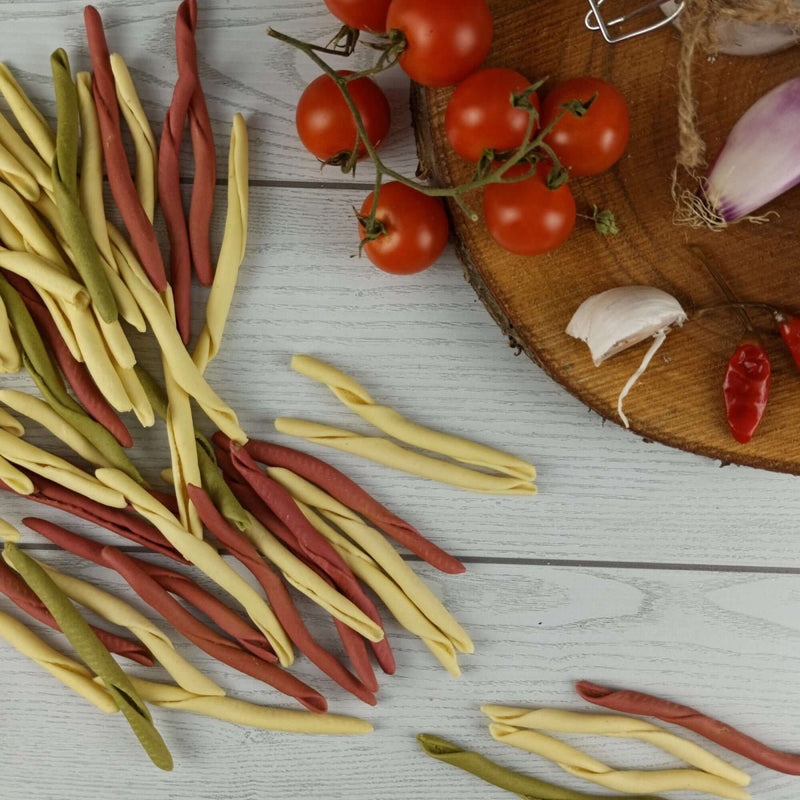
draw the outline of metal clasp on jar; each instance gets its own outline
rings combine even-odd
[[[585,24],[588,29],[594,31],[599,31],[607,42],[615,43],[629,39],[652,32],[672,23],[684,9],[686,2],[679,2],[674,9],[667,13],[661,8],[667,4],[662,0],[653,0],[613,18],[605,19],[601,8],[606,0],[588,0],[590,9],[585,18]],[[630,31],[625,23],[640,17],[644,18],[640,27]],[[626,4],[617,2],[617,6]]]

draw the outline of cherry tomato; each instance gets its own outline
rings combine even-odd
[[[389,182],[381,186],[376,217],[385,227],[385,233],[364,245],[363,250],[374,265],[387,272],[398,274],[410,274],[424,270],[436,261],[447,243],[449,230],[448,220],[441,202],[399,182]],[[365,199],[360,212],[362,217],[368,216],[372,207],[374,192]],[[360,238],[365,239],[364,226],[360,224]]]
[[[321,161],[342,164],[352,152],[356,139],[356,126],[342,93],[334,81],[328,75],[321,75],[308,85],[301,96],[296,110],[296,124],[299,136],[306,148]],[[376,83],[366,76],[348,83],[348,88],[362,118],[370,142],[377,147],[382,143],[390,128],[390,108],[384,93]],[[367,153],[362,141],[359,145],[358,157],[363,158]],[[340,75],[353,74],[348,71],[340,71]]]
[[[405,36],[406,47],[399,59],[400,66],[415,81],[423,86],[438,87],[452,85],[462,80],[478,68],[488,53],[492,37],[492,19],[486,0],[392,0],[387,17],[387,31],[398,30]]]
[[[566,113],[546,139],[564,166],[569,167],[574,175],[581,176],[598,174],[612,166],[622,155],[629,140],[629,117],[625,99],[617,89],[605,81],[589,77],[581,77],[568,80],[556,86],[546,97],[543,103],[541,125],[545,128],[561,111],[560,105],[576,99],[586,103],[596,92],[597,96],[585,115],[581,117]]]
[[[382,33],[386,32],[386,17],[391,0],[325,0],[326,5],[333,15],[346,25],[361,30]]]
[[[445,116],[445,132],[453,148],[461,157],[474,162],[479,161],[485,150],[490,149],[497,153],[515,150],[524,142],[529,120],[529,111],[511,105],[512,94],[524,91],[531,84],[523,75],[510,69],[500,68],[486,68],[473,73],[457,86],[447,106]],[[540,110],[538,97],[534,92],[530,100],[535,109]]]
[[[537,255],[551,251],[567,239],[575,224],[576,208],[572,193],[566,184],[554,190],[548,188],[545,181],[550,168],[549,164],[540,163],[531,178],[511,183],[494,183],[487,185],[484,192],[483,207],[484,217],[491,236],[504,249],[519,255]],[[505,178],[521,175],[529,168],[525,165],[516,165],[505,172]]]

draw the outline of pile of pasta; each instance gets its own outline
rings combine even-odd
[[[217,356],[248,236],[248,138],[243,116],[233,118],[227,174],[227,207],[224,236],[214,265],[209,240],[216,175],[215,145],[198,71],[194,37],[197,20],[196,0],[183,0],[176,16],[177,84],[157,143],[122,57],[110,54],[100,15],[91,5],[84,12],[93,73],[72,73],[67,54],[59,49],[50,57],[58,115],[55,133],[8,69],[0,64],[0,90],[17,125],[0,115],[0,371],[26,370],[39,393],[0,389],[0,488],[96,524],[159,555],[159,561],[140,558],[37,517],[25,518],[24,525],[75,556],[117,573],[144,602],[194,645],[221,662],[297,700],[303,710],[268,708],[237,701],[183,657],[162,628],[120,598],[36,560],[14,544],[19,532],[3,522],[4,562],[0,562],[0,590],[36,620],[64,633],[80,661],[55,650],[14,617],[0,613],[0,636],[104,712],[121,711],[155,764],[171,769],[170,753],[153,724],[147,703],[275,730],[317,733],[366,733],[372,726],[360,720],[328,714],[325,697],[289,672],[297,650],[356,698],[373,705],[378,685],[372,658],[387,675],[397,666],[371,589],[401,626],[419,637],[451,675],[459,675],[458,654],[473,652],[471,638],[391,544],[390,538],[446,574],[464,572],[461,564],[327,463],[291,448],[248,438],[231,407],[206,382],[205,367]],[[148,485],[127,453],[134,438],[120,415],[130,411],[144,428],[164,420],[169,447],[171,492]],[[295,607],[289,585],[332,615],[346,658],[336,656],[317,643]],[[127,329],[152,335],[161,350],[162,376],[144,370],[130,342]],[[189,350],[191,276],[210,288],[203,327]],[[144,666],[160,663],[175,683],[163,684],[131,677],[119,667],[111,652]],[[486,484],[531,494],[532,468],[499,453],[509,484]],[[184,214],[178,158],[187,126],[194,160],[190,206]],[[25,439],[24,417],[42,426],[74,455],[65,459]],[[107,219],[103,198],[104,171],[126,234]],[[168,271],[152,225],[160,207],[169,237]],[[86,624],[81,608],[127,631],[124,635]],[[198,408],[217,432],[206,438],[195,425]],[[191,576],[199,571],[209,578],[224,600],[202,588]],[[135,162],[131,167],[123,145],[123,124],[134,142]],[[249,570],[260,590],[233,568],[223,552]],[[486,457],[459,444],[453,457]]]

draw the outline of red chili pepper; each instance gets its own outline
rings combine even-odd
[[[800,317],[789,316],[777,310],[774,314],[779,330],[781,336],[788,347],[796,366],[800,369]]]
[[[770,362],[766,351],[761,344],[750,339],[746,339],[739,346],[730,360],[724,377],[723,390],[728,424],[735,439],[742,444],[750,441],[763,416],[768,398],[771,379],[771,371]]]

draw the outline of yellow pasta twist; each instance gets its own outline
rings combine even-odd
[[[105,505],[117,508],[124,508],[127,504],[124,496],[119,492],[104,485],[97,479],[65,460],[31,444],[4,430],[0,430],[0,453],[6,460],[51,480]]]
[[[365,437],[351,431],[296,418],[279,417],[273,422],[277,431],[312,442],[356,455],[397,470],[478,493],[506,495],[534,495],[537,490],[534,484],[507,476],[491,475],[437,459],[401,447],[389,440],[377,437]]]
[[[6,65],[0,62],[0,90],[20,126],[36,149],[43,161],[47,164],[51,164],[55,155],[55,137],[52,130],[44,117],[20,86]]]
[[[52,195],[53,191],[52,176],[49,168],[41,158],[20,136],[4,115],[0,113],[0,145],[15,158],[25,171],[35,179],[39,187]],[[28,197],[21,193],[24,198],[33,202],[42,194],[40,190],[39,195]],[[18,190],[16,186],[12,183],[13,187]]]
[[[697,744],[646,721],[613,714],[587,714],[554,709],[527,709],[496,705],[485,705],[480,708],[493,722],[529,729],[567,733],[592,733],[610,737],[634,739],[650,743],[703,771],[716,775],[739,785],[746,786],[750,783],[750,776]]]
[[[491,735],[499,741],[535,754],[554,762],[568,773],[613,790],[633,794],[654,794],[670,791],[692,791],[703,792],[732,800],[749,800],[750,796],[741,786],[719,777],[697,770],[682,769],[649,771],[633,770],[615,770],[574,747],[544,734],[503,724],[491,723],[490,728]]]
[[[12,331],[11,323],[4,303],[0,298],[0,373],[5,374],[10,374],[18,372],[20,370],[22,363],[21,355]]]
[[[237,280],[238,272],[245,255],[247,241],[249,202],[248,186],[249,154],[247,129],[243,116],[237,113],[233,120],[228,163],[228,204],[224,234],[215,273],[206,308],[206,323],[199,336],[194,350],[193,359],[201,373],[219,351]]]
[[[25,626],[9,615],[0,610],[0,637],[22,654],[36,663],[53,676],[105,713],[115,713],[119,708],[108,693],[93,681],[92,673],[82,665],[62,654],[43,641]]]
[[[467,633],[452,616],[437,597],[408,565],[380,532],[365,523],[358,515],[315,485],[287,469],[279,468],[267,468],[268,475],[287,489],[294,498],[313,508],[341,530],[359,547],[375,561],[430,621],[437,628],[450,639],[456,649],[463,653],[474,653],[474,645]]]
[[[26,201],[33,202],[38,200],[41,193],[41,188],[36,179],[20,162],[14,155],[2,142],[0,137],[0,177],[20,194]]]
[[[7,389],[1,389],[0,394],[0,401],[13,410],[39,423],[49,431],[58,439],[66,444],[77,454],[95,466],[112,467],[112,463],[76,429],[46,403],[33,395],[19,391]]]
[[[239,425],[234,411],[211,389],[184,346],[173,320],[159,293],[155,290],[139,264],[130,247],[118,231],[110,226],[109,233],[113,245],[120,256],[118,263],[123,279],[135,298],[160,345],[164,358],[169,364],[177,384],[193,398],[217,427],[237,443],[244,444],[248,438]]]
[[[132,678],[133,685],[145,701],[169,709],[204,715],[240,725],[268,730],[312,734],[350,735],[371,733],[373,729],[370,723],[356,718],[326,713],[318,714],[303,711],[265,707],[229,697],[205,696],[190,693],[178,687],[140,679]]]
[[[18,252],[0,247],[0,267],[5,269],[26,279],[37,289],[42,289],[62,302],[86,308],[89,304],[89,296],[84,286],[47,260],[33,253],[27,252]]]
[[[329,364],[306,355],[295,355],[291,362],[292,369],[305,376],[325,384],[344,405],[383,432],[411,446],[437,453],[461,462],[492,470],[525,481],[533,481],[537,475],[535,467],[521,459],[493,448],[459,437],[430,429],[409,420],[390,407],[376,403],[363,387],[350,376]]]
[[[142,106],[126,64],[119,54],[113,53],[110,57],[110,64],[114,77],[119,107],[131,133],[135,154],[135,183],[140,201],[150,221],[154,219],[157,190],[157,148],[155,138]]]
[[[189,499],[188,492],[188,485],[202,486],[202,479],[197,452],[197,444],[190,400],[189,396],[176,379],[169,360],[162,356],[163,368],[167,398],[166,423],[172,470],[172,477],[181,523],[189,532],[199,538],[203,538],[203,527],[196,509]],[[176,318],[171,291],[167,289],[165,304],[175,325]]]
[[[451,675],[458,678],[461,674],[457,659],[456,651],[451,640],[436,627],[419,609],[393,580],[383,572],[374,560],[333,528],[309,507],[301,502],[296,502],[299,508],[309,521],[334,547],[354,574],[375,592],[396,619],[405,629],[421,638],[424,643]]]

